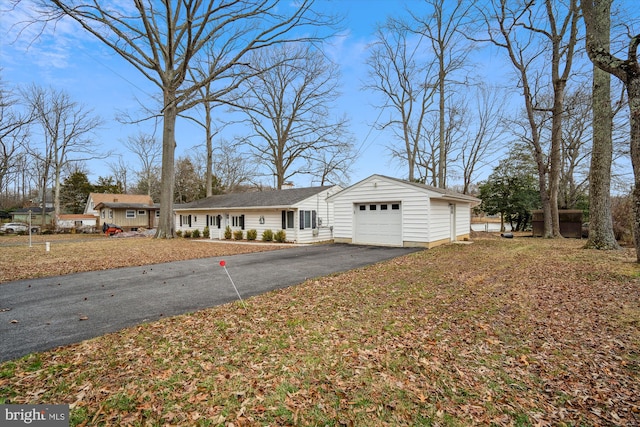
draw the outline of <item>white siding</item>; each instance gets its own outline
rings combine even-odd
[[[282,210],[294,210],[294,223],[292,228],[285,229],[287,241],[298,243],[310,243],[333,240],[332,226],[334,221],[333,204],[327,201],[328,195],[339,191],[341,187],[333,187],[287,208],[252,208],[228,210],[205,209],[193,210],[179,210],[175,212],[176,229],[184,231],[197,229],[202,233],[206,225],[206,216],[222,215],[221,227],[210,226],[210,235],[212,239],[224,239],[224,232],[227,225],[231,227],[232,231],[239,230],[239,226],[232,226],[232,217],[244,215],[244,238],[246,238],[246,230],[256,229],[257,233],[257,241],[261,241],[263,232],[268,229],[275,232],[282,230]],[[322,220],[322,225],[317,228],[316,233],[311,228],[300,230],[300,223],[299,214],[300,210],[316,211],[316,220]],[[184,217],[192,215],[191,228],[185,221],[180,227],[180,214]],[[260,223],[261,216],[264,220],[264,224]]]
[[[471,229],[471,208],[470,203],[458,203],[456,210],[456,219],[457,223],[456,228],[456,236],[465,236],[469,234]]]
[[[400,203],[402,215],[402,242],[409,242],[424,243],[428,242],[429,198],[427,194],[409,186],[399,185],[395,182],[374,177],[370,177],[345,191],[334,199],[334,210],[335,220],[334,237],[339,240],[352,241],[354,228],[353,222],[355,205],[359,203],[377,202],[394,203]]]
[[[293,206],[297,209],[295,216],[295,225],[296,241],[299,243],[309,243],[333,240],[333,234],[331,227],[334,221],[334,217],[333,204],[328,202],[327,197],[338,192],[341,187],[332,187]],[[301,231],[299,226],[300,222],[299,213],[302,209],[311,211],[315,210],[317,213],[317,229],[315,234],[312,228],[306,228]]]
[[[404,246],[427,246],[448,241],[452,238],[450,204],[455,204],[455,236],[463,236],[469,234],[470,224],[470,203],[465,201],[453,201],[449,199],[443,199],[441,194],[425,188],[420,188],[411,184],[380,176],[373,175],[345,190],[332,199],[334,203],[335,226],[334,235],[336,241],[356,243],[355,238],[356,225],[354,223],[356,205],[362,203],[400,203],[402,216],[401,241]]]
[[[448,201],[437,200],[431,199],[431,206],[430,242],[435,242],[443,240],[450,240],[451,235],[450,224],[451,217],[450,216],[450,207]]]

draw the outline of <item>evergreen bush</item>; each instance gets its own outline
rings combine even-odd
[[[269,242],[273,241],[273,231],[269,229],[265,230],[264,230],[262,234],[262,241]]]
[[[279,243],[283,243],[286,242],[286,232],[283,230],[279,230],[273,236],[275,241]]]

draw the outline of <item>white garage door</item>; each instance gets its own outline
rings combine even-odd
[[[400,202],[381,203],[379,202],[373,202],[369,203],[356,204],[355,208],[354,223],[354,243],[361,244],[402,246],[402,223],[401,206]]]

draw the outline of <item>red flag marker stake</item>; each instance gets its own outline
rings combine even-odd
[[[239,292],[232,279],[227,269],[226,268],[226,262],[223,260],[220,261],[220,267],[221,265],[224,269],[231,282],[234,289],[236,293],[244,308],[246,309],[246,305],[239,293]]]

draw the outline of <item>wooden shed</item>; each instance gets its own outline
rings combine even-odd
[[[560,232],[561,235],[566,238],[582,238],[582,234],[583,212],[580,210],[559,210]],[[544,230],[544,218],[542,210],[536,210],[532,212],[532,228],[534,237],[542,237]]]

